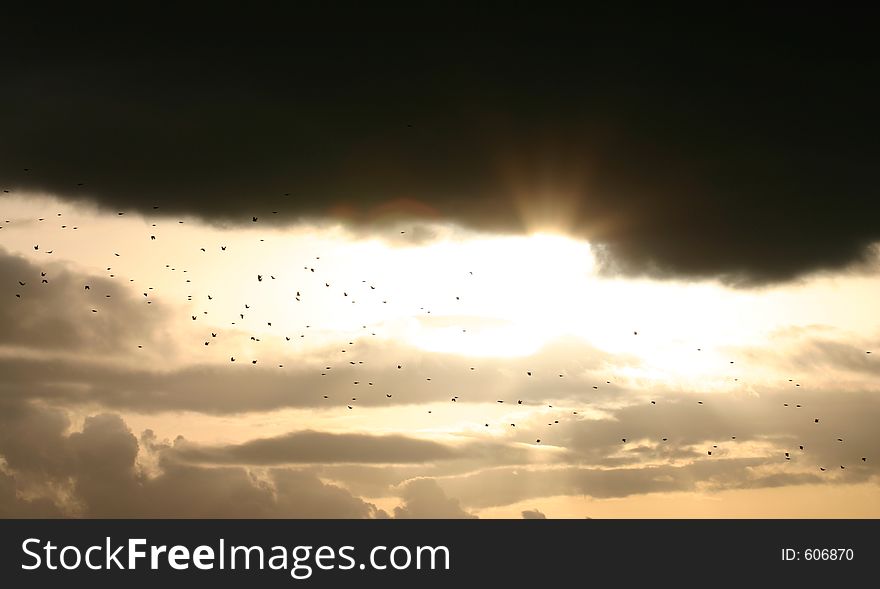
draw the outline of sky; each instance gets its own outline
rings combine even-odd
[[[157,40],[150,18],[82,33],[49,19],[36,35],[16,26],[3,58],[0,118],[0,517],[580,518],[675,517],[879,517],[880,378],[880,209],[876,186],[876,58],[858,22],[751,19],[748,43],[729,20],[692,29],[667,13],[614,22],[591,18],[578,34],[535,35],[467,30],[280,34],[281,25],[242,18],[233,38],[210,28]]]

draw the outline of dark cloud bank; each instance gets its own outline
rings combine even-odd
[[[344,219],[366,226],[412,217],[455,221],[469,227],[516,233],[541,222],[565,221],[566,229],[600,244],[607,270],[632,274],[721,278],[744,285],[784,280],[818,269],[838,269],[867,258],[867,246],[880,238],[880,207],[876,187],[878,59],[867,28],[825,13],[812,22],[763,14],[685,21],[674,15],[635,15],[615,23],[584,16],[576,30],[548,35],[451,32],[440,35],[404,27],[410,33],[303,34],[282,18],[272,25],[239,16],[234,29],[181,22],[172,34],[161,35],[147,17],[137,30],[98,19],[93,30],[45,25],[7,43],[2,63],[4,90],[0,96],[0,184],[11,190],[48,190],[69,198],[94,199],[108,208],[201,216],[218,222],[285,221],[301,217]]]

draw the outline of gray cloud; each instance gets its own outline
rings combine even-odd
[[[296,463],[417,463],[453,459],[462,455],[462,450],[454,449],[436,442],[397,435],[334,434],[314,431],[301,431],[271,438],[256,439],[230,446],[206,446],[181,442],[174,445],[173,454],[176,459],[190,462],[216,464],[241,464],[258,465]]]
[[[521,514],[523,519],[546,519],[546,515],[537,509],[531,510],[524,510]]]
[[[28,499],[20,497],[17,492],[14,477],[0,471],[0,518],[33,518],[58,517],[63,514],[52,501],[46,498]]]
[[[0,332],[0,343],[40,350],[71,351],[104,355],[124,347],[134,348],[135,342],[148,345],[157,339],[156,327],[168,318],[160,303],[149,305],[133,296],[132,292],[111,279],[72,272],[61,264],[47,261],[42,264],[21,257],[9,255],[0,247],[0,318],[4,327]]]
[[[458,500],[448,497],[434,479],[422,479],[410,480],[402,489],[403,505],[396,507],[394,511],[394,517],[400,519],[470,519],[476,517],[461,509]]]
[[[323,483],[309,472],[290,469],[273,469],[262,474],[242,467],[205,468],[180,464],[163,457],[164,445],[151,442],[143,449],[120,416],[111,413],[87,417],[81,431],[66,434],[69,423],[54,412],[29,407],[21,409],[30,419],[0,439],[0,454],[6,458],[10,473],[0,473],[0,511],[12,515],[82,515],[92,517],[247,517],[342,518],[373,517],[381,515],[375,507],[355,497],[340,487]],[[161,471],[152,477],[137,464],[138,455],[143,450],[157,452]],[[48,442],[41,442],[38,434],[28,443],[14,440],[16,432],[29,430],[28,426],[39,425]],[[22,493],[43,491],[45,496],[31,500],[21,499]],[[3,432],[18,420],[3,413]]]
[[[534,468],[504,468],[487,470],[465,476],[443,479],[440,484],[444,491],[458,497],[466,508],[480,508],[506,505],[526,500],[557,495],[589,496],[595,498],[617,498],[650,493],[688,491],[715,491],[740,488],[758,488],[828,482],[818,474],[781,472],[768,474],[755,474],[753,469],[765,463],[763,459],[732,459],[711,462],[703,461],[683,466],[668,465],[610,469],[570,467],[556,469]],[[849,482],[862,482],[870,478],[863,470],[848,477]]]
[[[469,359],[453,354],[434,354],[395,345],[359,343],[352,358],[364,359],[365,365],[353,367],[345,361],[336,361],[332,371],[324,371],[323,365],[292,359],[283,370],[268,362],[255,366],[245,362],[210,365],[198,364],[165,371],[162,366],[135,368],[104,364],[93,360],[0,358],[0,372],[7,376],[0,386],[8,396],[26,392],[28,398],[69,405],[95,403],[112,409],[151,412],[167,410],[191,410],[215,414],[268,410],[286,407],[370,407],[448,401],[456,394],[460,403],[524,400],[529,406],[582,397],[587,390],[594,401],[619,397],[621,388],[604,385],[610,363],[615,359],[625,366],[635,361],[624,356],[614,356],[574,340],[564,347],[566,360],[562,364],[555,355],[563,347],[558,342],[533,357],[512,362],[502,359]],[[315,351],[316,356],[333,357],[336,348]],[[594,383],[604,383],[599,392],[587,387]],[[560,380],[557,373],[563,370],[574,373]],[[398,371],[396,362],[403,362],[407,368]],[[533,371],[534,377],[526,377],[527,368]]]

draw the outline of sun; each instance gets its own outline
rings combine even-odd
[[[550,342],[571,332],[572,318],[577,316],[594,267],[593,257],[588,243],[552,234],[536,234],[526,236],[481,238],[455,243],[445,243],[428,246],[420,254],[429,268],[467,268],[467,281],[450,286],[445,298],[446,302],[431,318],[421,318],[408,336],[409,343],[426,350],[476,356],[508,357],[531,355]],[[435,290],[433,296],[442,294]]]

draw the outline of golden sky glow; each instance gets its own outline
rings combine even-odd
[[[431,479],[452,502],[438,506],[436,515],[512,517],[532,508],[553,517],[878,517],[877,478],[880,356],[879,273],[874,269],[818,275],[773,286],[739,290],[714,281],[682,282],[602,276],[588,243],[545,232],[522,236],[487,235],[444,224],[403,224],[369,236],[332,224],[220,226],[193,219],[98,210],[37,194],[5,197],[1,232],[4,311],[14,323],[0,345],[0,356],[11,376],[3,389],[10,403],[66,416],[60,439],[75,440],[97,414],[116,413],[138,440],[134,473],[143,480],[162,480],[177,468],[226,473],[232,467],[275,485],[283,468],[336,488],[369,505],[359,515],[382,516],[419,505],[413,480]],[[50,498],[64,514],[84,513],[90,500],[57,479],[41,479],[14,458],[9,441],[0,450],[19,499]],[[313,434],[369,438],[310,438]]]

